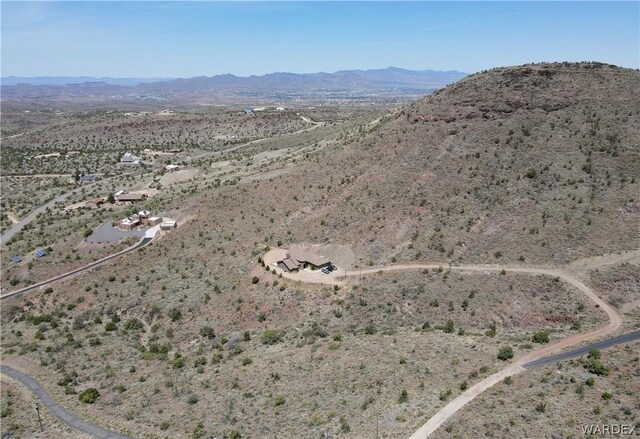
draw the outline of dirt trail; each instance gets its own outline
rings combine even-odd
[[[447,420],[474,398],[508,376],[514,375],[524,371],[523,364],[560,352],[569,347],[588,341],[596,340],[616,332],[622,326],[622,320],[618,313],[577,277],[581,274],[585,274],[587,270],[629,261],[634,262],[640,258],[640,249],[629,252],[582,259],[573,262],[564,267],[530,267],[499,265],[487,265],[475,264],[455,266],[449,266],[445,268],[456,271],[493,272],[507,272],[531,275],[545,275],[559,278],[573,286],[585,294],[593,303],[607,314],[608,324],[594,331],[574,335],[519,357],[516,361],[494,374],[477,383],[446,405],[413,434],[409,439],[422,439],[427,437],[436,430]],[[444,268],[443,264],[423,263],[404,264],[346,272],[342,278],[326,279],[326,283],[344,283],[343,279],[347,277],[371,274],[382,272],[422,269],[435,269]],[[305,277],[287,273],[289,278],[305,282]],[[268,253],[264,256],[265,261],[272,260],[277,256]]]

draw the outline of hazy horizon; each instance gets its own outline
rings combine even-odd
[[[637,19],[640,8],[638,2],[557,2],[416,2],[402,3],[380,2],[294,2],[286,3],[264,2],[2,2],[2,76],[35,77],[186,78],[230,73],[239,76],[256,76],[277,72],[309,73],[359,69],[363,70],[397,66],[411,70],[452,70],[471,73],[495,67],[546,61],[596,61],[640,69],[640,33]]]

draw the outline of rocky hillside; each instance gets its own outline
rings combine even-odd
[[[326,150],[309,165],[302,165],[299,171],[261,186],[261,198],[280,198],[290,212],[277,236],[292,241],[332,242],[351,245],[364,263],[387,263],[391,260],[435,259],[453,261],[549,263],[564,262],[584,256],[637,248],[640,243],[640,207],[639,192],[640,160],[640,72],[599,64],[545,64],[497,69],[472,76],[397,111],[380,121],[346,134],[342,146]]]

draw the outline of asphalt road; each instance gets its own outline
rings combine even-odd
[[[11,297],[17,296],[39,288],[54,282],[62,280],[97,266],[117,257],[133,251],[145,246],[154,238],[152,237],[146,236],[133,246],[119,252],[106,257],[82,267],[44,281],[26,287],[4,295],[0,297],[0,302]]]
[[[108,180],[106,179],[98,182],[87,184],[61,195],[42,205],[36,208],[6,231],[0,238],[0,240],[3,244],[10,240],[13,236],[20,232],[24,226],[25,226],[35,219],[36,219],[38,215],[44,212],[48,209],[52,209],[55,205],[57,203],[65,200],[75,193],[79,192],[84,188],[85,190],[90,189],[98,184]]]
[[[567,360],[585,355],[592,349],[603,349],[621,344],[625,344],[633,341],[640,340],[640,330],[612,338],[603,340],[599,342],[593,343],[583,347],[548,357],[538,359],[522,365],[525,369],[529,369]]]
[[[46,390],[30,377],[6,365],[0,365],[0,371],[4,374],[22,383],[34,393],[50,411],[55,416],[63,423],[72,428],[78,431],[83,432],[99,439],[132,439],[132,438],[83,421],[69,412],[49,395]]]

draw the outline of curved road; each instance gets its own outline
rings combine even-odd
[[[30,213],[7,230],[0,236],[0,242],[3,244],[10,240],[15,235],[21,231],[23,227],[30,223],[32,221],[37,218],[38,215],[54,207],[56,203],[63,201],[75,194],[83,189],[90,189],[99,184],[101,184],[115,177],[108,177],[108,178],[84,185],[65,193],[38,207],[32,211]]]
[[[86,433],[96,438],[103,439],[132,439],[132,438],[83,421],[69,412],[52,397],[47,392],[43,387],[30,377],[17,370],[5,365],[0,365],[0,371],[4,374],[22,383],[34,393],[50,411],[54,415],[63,423],[78,431]]]
[[[516,361],[494,374],[480,381],[439,410],[432,418],[415,432],[409,439],[423,439],[427,437],[440,427],[444,422],[477,396],[505,378],[522,372],[531,367],[561,360],[554,360],[554,358],[562,359],[564,355],[571,355],[573,352],[560,353],[565,349],[583,342],[601,339],[617,331],[622,326],[622,321],[617,312],[581,281],[568,271],[560,268],[549,268],[473,264],[457,266],[448,265],[447,269],[459,271],[492,272],[507,272],[531,275],[545,275],[559,278],[583,292],[593,303],[607,314],[609,324],[590,332],[576,334],[519,357]],[[421,269],[439,269],[445,264],[416,263],[418,264],[404,264],[375,268],[366,269],[349,273],[345,272],[344,277],[349,277],[391,271]],[[299,277],[285,272],[279,268],[275,268],[277,273],[282,273],[284,277],[305,282],[304,275]],[[281,249],[272,249],[264,255],[265,262],[272,260]],[[334,272],[333,276],[328,277],[321,283],[342,283]],[[621,261],[637,257],[637,250],[618,257]],[[557,353],[556,357],[544,358]]]

